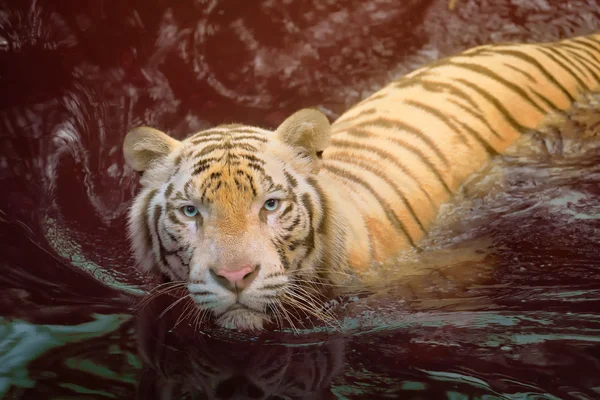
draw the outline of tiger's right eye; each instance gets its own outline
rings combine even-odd
[[[185,215],[190,218],[191,218],[195,217],[198,213],[198,209],[195,207],[191,205],[186,205],[181,208],[181,210],[183,213]]]

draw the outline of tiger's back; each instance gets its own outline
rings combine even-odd
[[[492,155],[500,154],[524,132],[538,127],[551,111],[568,109],[582,93],[598,91],[600,82],[600,34],[541,44],[484,45],[421,68],[390,84],[349,110],[333,123],[331,144],[324,151],[322,173],[347,186],[363,221],[355,229],[369,245],[369,253],[365,254],[365,247],[351,255],[351,263],[360,268],[371,261],[383,261],[404,248],[412,247],[425,236],[441,204],[449,200],[463,182],[486,163]]]

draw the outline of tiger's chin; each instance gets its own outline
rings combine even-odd
[[[220,315],[217,316],[216,321],[218,325],[224,328],[241,330],[244,331],[255,331],[262,330],[265,323],[270,322],[270,317],[266,314],[255,311],[248,308],[239,308],[237,309],[229,310]]]

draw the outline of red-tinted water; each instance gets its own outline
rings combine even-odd
[[[137,176],[123,165],[121,143],[127,129],[142,123],[159,127],[178,137],[217,123],[234,121],[273,127],[292,111],[305,106],[318,106],[332,118],[389,80],[427,62],[477,44],[510,40],[550,40],[600,29],[600,3],[592,0],[560,2],[503,0],[491,1],[294,0],[226,1],[181,0],[57,1],[0,1],[0,225],[0,317],[0,396],[13,399],[80,398],[133,398],[138,384],[146,398],[160,398],[157,387],[174,398],[328,398],[351,399],[406,398],[477,398],[600,399],[600,161],[597,150],[565,159],[510,158],[498,163],[492,176],[505,176],[504,184],[475,183],[472,195],[446,211],[452,227],[436,231],[431,242],[449,251],[432,250],[430,259],[411,261],[420,265],[450,266],[441,274],[430,274],[361,299],[345,298],[337,309],[343,333],[313,329],[294,335],[289,332],[272,333],[256,340],[219,331],[192,334],[188,321],[178,321],[181,308],[160,316],[170,300],[160,298],[134,319],[131,303],[144,280],[135,271],[125,235],[125,212],[137,187]],[[205,390],[209,396],[183,394]]]

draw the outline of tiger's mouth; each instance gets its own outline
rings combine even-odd
[[[215,321],[219,326],[231,329],[244,330],[242,331],[262,330],[264,326],[272,321],[271,316],[266,312],[254,308],[241,302],[238,300],[223,311],[217,312],[214,310],[207,309],[197,302],[195,305],[200,311],[209,311],[209,316],[211,313]],[[161,273],[158,279],[162,284],[166,284],[174,282],[167,274]]]
[[[236,302],[227,309],[226,312],[229,312],[241,309],[245,309],[252,310],[251,308],[239,302]]]

